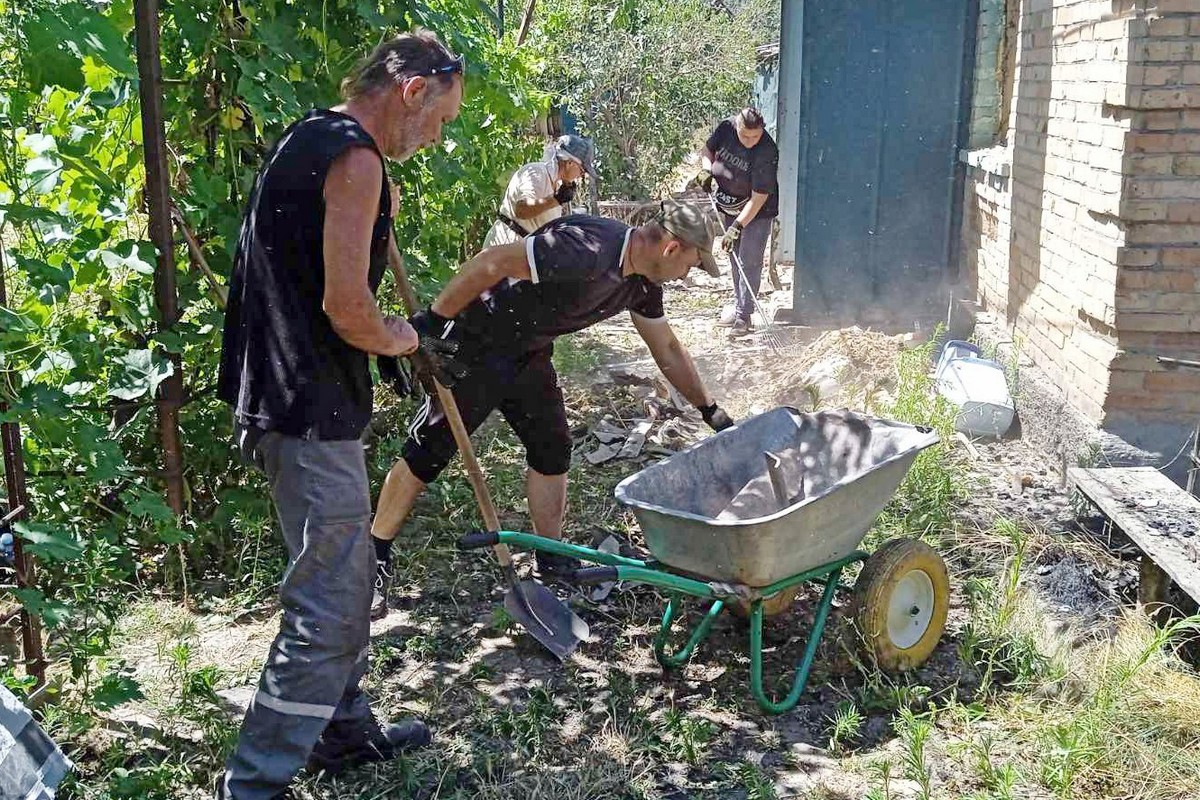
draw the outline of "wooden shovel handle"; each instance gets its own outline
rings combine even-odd
[[[414,355],[414,361],[419,371],[424,372],[435,388],[438,398],[464,462],[486,529],[490,532],[500,531],[498,516],[470,440],[469,435],[451,391],[435,379],[424,354],[419,352]],[[405,270],[403,257],[393,236],[389,240],[388,262],[407,312],[411,316],[421,309]],[[511,555],[506,545],[497,543],[493,549],[502,567],[507,568],[511,565]]]

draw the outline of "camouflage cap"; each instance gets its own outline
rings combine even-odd
[[[705,211],[689,203],[673,200],[663,200],[654,218],[669,234],[689,245],[699,248],[702,268],[712,277],[719,277],[720,272],[712,253],[713,239],[720,235],[719,224]]]

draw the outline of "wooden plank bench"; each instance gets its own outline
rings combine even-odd
[[[1169,593],[1172,583],[1200,604],[1200,501],[1153,467],[1093,469],[1076,468],[1068,470],[1068,478],[1075,488],[1101,511],[1104,516],[1131,539],[1142,552],[1138,600],[1145,606],[1169,604]]]

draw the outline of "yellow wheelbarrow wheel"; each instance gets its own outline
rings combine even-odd
[[[802,588],[801,584],[784,590],[763,600],[763,610],[764,616],[769,617],[777,615],[786,611],[794,604]],[[730,602],[730,607],[737,616],[744,618],[749,618],[751,614],[751,603],[740,598]]]
[[[924,542],[913,539],[896,539],[888,542],[867,559],[855,585],[856,621],[871,656],[879,667],[887,671],[907,671],[919,666],[932,654],[943,633],[949,605],[949,582],[945,563],[938,553]]]

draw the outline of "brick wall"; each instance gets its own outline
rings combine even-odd
[[[1123,104],[1115,111],[1130,122],[1125,165],[1125,180],[1120,215],[1126,230],[1126,246],[1119,255],[1120,268],[1115,289],[1116,328],[1121,352],[1114,365],[1114,385],[1106,406],[1110,420],[1129,426],[1150,421],[1166,421],[1200,413],[1200,373],[1165,370],[1156,363],[1155,355],[1200,359],[1200,33],[1200,0],[1159,0],[1132,33],[1130,45],[1130,82]]]
[[[1005,18],[1005,0],[979,0],[979,11],[971,110],[969,147],[980,148],[992,146],[1001,128],[999,117],[1001,106],[1001,78],[1004,68],[1002,60]]]
[[[964,217],[964,256],[984,306],[1004,316],[1021,348],[1062,388],[1069,402],[1096,422],[1136,429],[1138,421],[1200,413],[1200,376],[1160,372],[1152,354],[1194,357],[1200,352],[1200,295],[1195,292],[1200,256],[1200,37],[1200,0],[1137,0],[1084,0],[1007,0],[1009,12],[1018,11],[1007,140],[989,151],[970,153]]]

